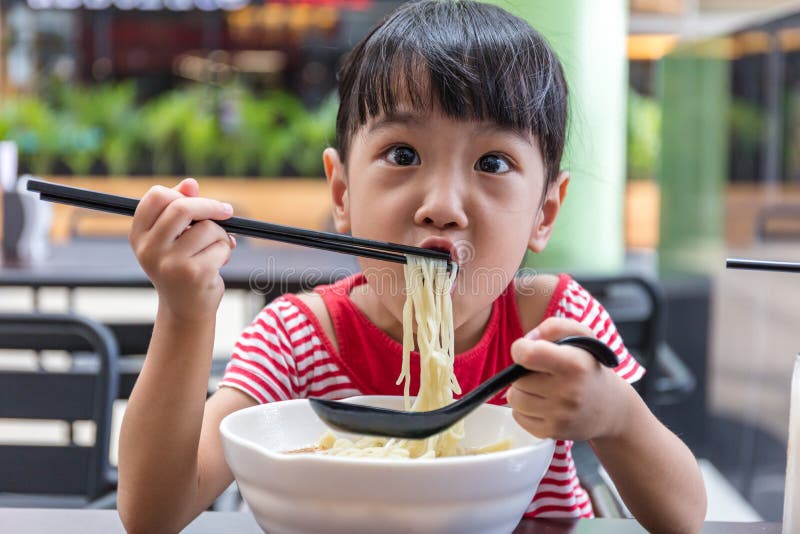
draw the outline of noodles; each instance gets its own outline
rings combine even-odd
[[[403,349],[401,370],[397,383],[404,383],[404,404],[407,411],[427,411],[440,408],[453,402],[453,394],[460,394],[461,390],[454,372],[454,330],[450,292],[457,273],[457,267],[453,265],[452,273],[447,274],[447,262],[408,255],[405,267],[406,289],[407,297],[403,312]],[[486,447],[481,451],[466,451],[458,444],[464,435],[464,421],[460,421],[452,427],[441,433],[422,440],[391,439],[371,437],[364,437],[354,441],[337,437],[328,431],[316,446],[322,453],[341,456],[403,459],[440,457],[508,449],[511,445],[507,440]],[[414,324],[416,327],[416,341],[420,356],[420,387],[413,405],[410,400],[410,353],[414,350],[415,338]]]
[[[457,274],[457,267],[448,275],[446,262],[408,255],[405,270],[407,293],[403,321],[403,348],[402,369],[397,383],[404,382],[405,409],[415,411],[428,411],[443,407],[452,402],[454,393],[460,394],[461,390],[454,372],[454,339],[450,290]],[[423,440],[390,440],[385,447],[400,447],[409,451],[410,457],[452,456],[459,453],[458,442],[463,436],[463,422],[460,422],[444,432]],[[416,338],[420,356],[420,388],[413,405],[409,406],[410,366],[410,353],[414,348],[414,334],[412,324],[416,324]]]

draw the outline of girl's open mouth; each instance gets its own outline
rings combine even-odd
[[[452,268],[459,269],[460,273],[460,262],[459,251],[454,242],[448,238],[435,236],[430,236],[417,245],[418,247],[450,253],[450,264],[448,271],[452,273]],[[455,291],[457,283],[453,283],[451,290],[451,294]]]
[[[450,253],[450,261],[459,264],[459,257],[458,250],[453,241],[448,238],[435,236],[431,236],[426,238],[416,246],[423,248]]]

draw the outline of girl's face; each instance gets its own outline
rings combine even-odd
[[[366,238],[451,251],[460,267],[452,297],[455,328],[488,309],[508,285],[528,248],[537,252],[545,247],[569,179],[563,173],[544,197],[545,168],[536,140],[531,136],[486,123],[469,122],[449,118],[438,112],[419,113],[401,109],[393,116],[378,116],[359,129],[353,137],[346,169],[335,150],[325,150],[324,161],[334,203],[334,217],[337,230]],[[401,323],[405,299],[403,265],[359,258],[372,292],[385,310]]]

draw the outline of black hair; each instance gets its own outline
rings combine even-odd
[[[469,0],[423,0],[402,5],[371,30],[344,59],[338,73],[340,102],[336,127],[337,147],[342,160],[346,161],[353,134],[371,118],[395,113],[399,104],[407,103],[417,110],[431,110],[436,102],[446,116],[459,119],[494,122],[504,127],[533,134],[538,142],[544,160],[548,187],[558,175],[565,142],[567,114],[567,87],[560,62],[543,37],[526,22],[498,7]]]

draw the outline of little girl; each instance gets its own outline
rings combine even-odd
[[[368,238],[450,251],[460,268],[453,296],[456,376],[464,394],[513,361],[538,372],[521,379],[492,402],[509,404],[518,423],[534,435],[557,439],[555,456],[528,510],[528,517],[592,517],[592,505],[577,480],[570,452],[572,440],[588,440],[634,516],[650,531],[699,532],[705,513],[705,490],[697,465],[689,449],[654,417],[630,385],[645,372],[628,353],[605,310],[567,274],[513,280],[526,250],[540,252],[546,246],[567,191],[570,176],[560,169],[567,115],[567,90],[560,64],[542,37],[525,22],[496,7],[467,0],[426,0],[401,6],[357,44],[340,68],[336,148],[325,149],[323,157],[337,231]],[[230,205],[199,197],[198,184],[188,178],[173,189],[153,187],[139,203],[130,234],[131,247],[160,295],[152,341],[123,422],[119,452],[119,511],[128,532],[177,532],[210,504],[234,479],[223,457],[219,424],[226,414],[259,403],[312,396],[336,399],[359,394],[404,394],[396,380],[400,372],[404,290],[402,265],[360,258],[363,273],[305,294],[281,296],[264,308],[239,338],[219,390],[206,401],[216,314],[224,288],[219,272],[236,244],[214,221],[231,217]],[[581,349],[551,343],[567,335],[594,335],[609,345],[620,358],[615,370],[602,367]],[[418,387],[419,355],[411,354],[412,394]]]

